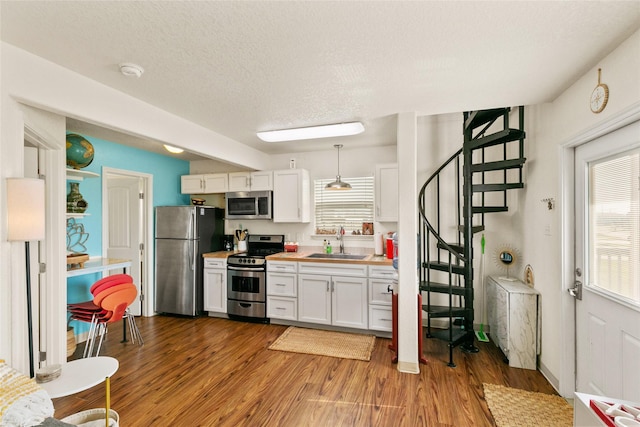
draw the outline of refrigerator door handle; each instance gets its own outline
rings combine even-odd
[[[189,219],[190,222],[188,230],[189,230],[189,234],[188,239],[194,239],[195,237],[195,232],[194,228],[195,224],[195,209],[191,211],[191,213]]]
[[[198,241],[196,240],[192,240],[192,245],[193,245],[192,249],[189,254],[190,261],[191,271],[195,271],[196,269],[196,263],[197,245]]]

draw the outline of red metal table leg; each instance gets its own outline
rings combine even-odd
[[[427,359],[423,355],[423,341],[422,318],[422,297],[420,293],[418,293],[418,352],[419,362],[423,364],[427,364]]]
[[[392,341],[389,347],[394,353],[394,357],[392,359],[392,363],[398,363],[398,352],[397,354],[398,346],[398,295],[394,292],[392,295]]]

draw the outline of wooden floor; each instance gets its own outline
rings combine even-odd
[[[503,361],[503,356],[492,343],[479,343],[480,353],[464,354],[457,348],[454,354],[457,368],[447,368],[448,353],[446,343],[426,338],[424,354],[428,361],[419,374],[400,373],[391,361],[390,340],[377,337],[371,361],[367,362],[268,350],[268,346],[285,330],[286,326],[256,324],[204,317],[194,319],[163,316],[136,319],[145,341],[144,346],[120,342],[122,335],[121,323],[114,324],[100,354],[118,358],[121,367],[111,379],[111,407],[119,413],[122,427],[151,426],[483,426],[495,426],[483,396],[483,383],[499,384],[528,390],[555,394],[553,388],[539,372],[508,367]],[[54,399],[57,419],[87,409],[104,407],[105,391],[102,385],[69,397]],[[75,352],[81,355],[82,343]]]

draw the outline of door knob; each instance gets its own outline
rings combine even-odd
[[[574,297],[578,300],[582,300],[582,282],[580,281],[575,281],[574,283],[574,287],[568,289],[569,294]]]

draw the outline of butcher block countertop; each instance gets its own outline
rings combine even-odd
[[[312,253],[322,253],[322,248],[308,247],[310,248],[299,248],[299,252],[283,252],[265,257],[267,261],[287,261],[306,262],[319,263],[352,264],[381,265],[392,266],[392,260],[388,259],[384,256],[379,256],[369,253],[363,260],[343,259],[309,258],[305,258]],[[203,254],[203,258],[226,258],[231,255],[238,253],[238,251],[219,251],[210,253]],[[347,248],[347,253],[352,254],[366,254],[360,249]]]
[[[392,260],[382,256],[377,256],[373,254],[368,254],[363,260],[343,259],[311,258],[305,258],[312,253],[318,253],[319,251],[314,252],[283,252],[265,257],[269,261],[288,261],[324,263],[349,264],[383,265],[392,266]]]

